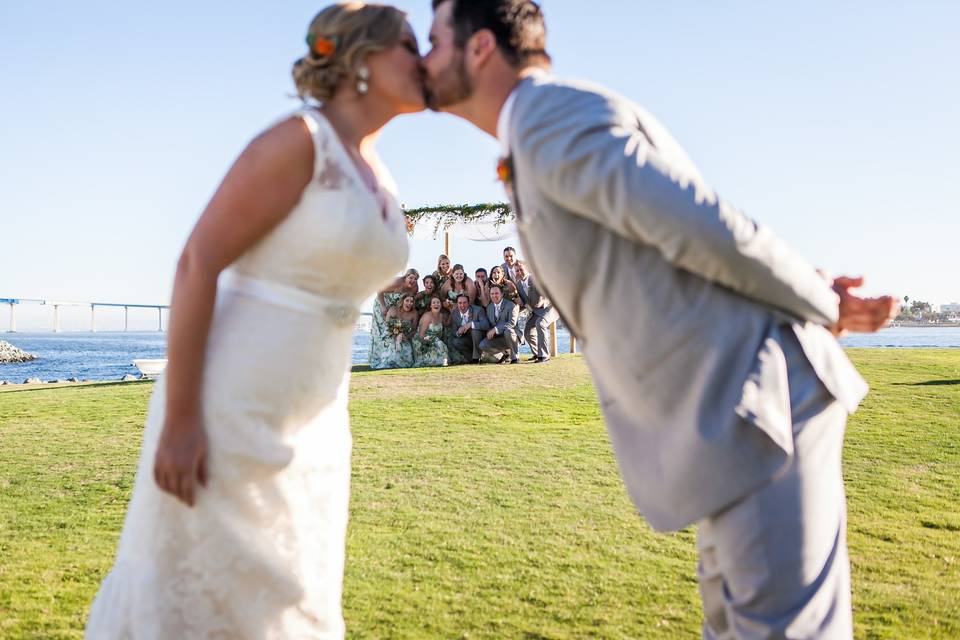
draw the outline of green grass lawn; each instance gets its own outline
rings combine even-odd
[[[355,447],[344,605],[349,636],[369,638],[470,638],[699,637],[700,611],[695,574],[694,530],[656,535],[633,511],[618,476],[589,377],[580,357],[563,357],[543,366],[483,367],[355,373],[350,393]],[[856,633],[861,638],[960,638],[960,350],[855,350],[850,352],[873,391],[849,424],[845,452]],[[0,638],[80,638],[86,610],[112,560],[132,482],[151,382],[0,391]]]

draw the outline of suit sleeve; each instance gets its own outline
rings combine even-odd
[[[531,279],[531,288],[535,293],[530,297],[536,300],[534,307],[542,309],[550,305],[550,301],[543,293],[535,281]]]
[[[508,308],[510,309],[509,313],[505,318],[501,310],[501,316],[494,318],[495,323],[493,328],[498,335],[505,335],[508,327],[514,326],[511,324],[512,314],[512,310],[516,306],[511,304]],[[507,303],[503,301],[502,305],[507,305]]]
[[[515,304],[511,304],[509,307],[509,315],[506,320],[502,323],[503,327],[497,332],[501,335],[505,335],[507,330],[515,330],[519,317],[519,306]]]
[[[671,264],[735,291],[744,296],[785,311],[802,319],[829,326],[838,319],[838,297],[814,269],[776,236],[688,177],[692,174],[671,167],[641,130],[637,114],[613,97],[569,87],[547,86],[537,88],[550,94],[529,99],[513,116],[515,166],[526,167],[530,175],[517,174],[517,181],[531,180],[543,195],[565,209],[605,227],[631,241],[656,247]]]
[[[475,313],[475,329],[483,331],[487,331],[490,329],[490,325],[489,321],[487,317],[487,313],[484,308],[480,313]]]

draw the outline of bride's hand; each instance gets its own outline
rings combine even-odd
[[[207,442],[200,414],[174,420],[167,419],[159,441],[154,464],[154,473],[155,481],[162,490],[175,496],[189,506],[193,506],[198,484],[205,487],[207,483]]]

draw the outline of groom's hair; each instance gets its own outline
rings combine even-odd
[[[431,0],[434,11],[445,2],[452,2],[451,25],[454,31],[454,45],[461,50],[473,34],[483,29],[488,29],[494,34],[498,47],[510,65],[516,68],[532,65],[547,67],[552,60],[546,50],[546,28],[543,15],[539,5],[531,0]]]

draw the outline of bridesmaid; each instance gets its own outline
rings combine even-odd
[[[449,313],[456,305],[456,299],[461,294],[466,294],[471,301],[477,297],[477,291],[475,286],[471,279],[466,275],[463,265],[455,264],[451,272],[451,276],[442,287],[441,292],[441,298],[443,301],[443,306]]]
[[[423,285],[424,289],[415,296],[415,306],[419,315],[426,313],[429,309],[431,298],[437,296],[439,292],[436,283],[436,278],[432,275],[425,275],[423,278]]]
[[[448,256],[441,254],[438,258],[437,270],[432,274],[436,282],[436,286],[439,291],[451,276],[451,262]]]
[[[374,303],[371,320],[369,363],[379,362],[382,358],[380,351],[386,331],[385,326],[386,316],[390,308],[398,305],[405,292],[415,296],[418,291],[418,284],[419,274],[416,270],[411,268],[402,276],[398,278],[389,286],[377,294]]]
[[[515,284],[511,281],[506,279],[504,270],[502,266],[496,265],[490,271],[490,283],[500,286],[503,291],[505,298],[518,305],[522,304]]]
[[[385,332],[382,338],[380,348],[376,350],[377,360],[370,359],[370,369],[406,368],[414,367],[414,358],[412,340],[417,323],[418,315],[414,306],[414,296],[408,293],[404,293],[399,305],[390,308],[385,319]]]
[[[447,347],[444,341],[444,329],[448,321],[443,312],[441,301],[439,297],[431,298],[430,310],[420,319],[418,332],[414,340],[414,366],[419,367],[447,366],[449,358]]]
[[[490,304],[489,291],[489,284],[487,270],[481,267],[476,270],[474,283],[476,288],[476,296],[472,302],[472,304],[479,306],[484,310]]]

